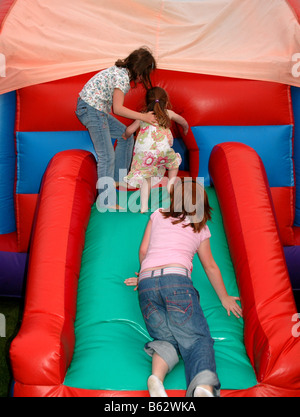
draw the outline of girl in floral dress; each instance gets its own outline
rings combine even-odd
[[[159,183],[164,176],[167,168],[169,180],[168,190],[177,177],[179,167],[181,163],[181,156],[172,149],[173,143],[173,137],[170,128],[172,120],[182,126],[184,135],[187,134],[189,127],[187,122],[184,118],[172,111],[167,109],[169,105],[169,99],[165,90],[159,87],[154,87],[147,91],[146,100],[147,112],[154,112],[157,121],[154,125],[137,120],[125,130],[125,137],[130,137],[139,127],[140,129],[135,145],[133,159],[130,172],[123,180],[134,188],[137,187],[141,189],[141,213],[148,211],[148,203],[151,187]]]

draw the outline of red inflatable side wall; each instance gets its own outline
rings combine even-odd
[[[74,322],[76,313],[77,291],[77,283],[80,271],[82,253],[84,246],[86,229],[89,221],[91,207],[96,197],[96,185],[97,179],[95,158],[88,151],[63,151],[52,159],[45,175],[39,200],[32,241],[24,314],[21,329],[16,339],[11,344],[11,358],[14,377],[18,384],[37,385],[60,385],[63,381],[68,367],[72,358],[75,340],[74,329]]]
[[[210,169],[223,215],[224,225],[234,265],[241,296],[245,322],[245,343],[247,351],[261,386],[255,388],[257,396],[300,396],[300,363],[296,358],[300,358],[300,338],[293,335],[294,318],[297,313],[283,251],[281,244],[269,187],[263,163],[255,151],[243,144],[231,143],[226,143],[215,147],[212,153],[210,163]]]

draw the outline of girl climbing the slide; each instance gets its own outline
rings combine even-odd
[[[87,83],[79,94],[76,113],[81,123],[87,127],[98,158],[97,172],[98,170],[98,178],[108,177],[113,178],[117,183],[119,180],[119,169],[128,170],[131,162],[134,142],[133,136],[128,137],[125,141],[124,134],[126,127],[114,117],[110,113],[112,108],[115,115],[131,119],[138,119],[149,124],[155,123],[156,120],[153,112],[141,113],[129,109],[124,106],[124,99],[131,87],[130,82],[142,83],[146,89],[151,87],[150,75],[156,68],[156,62],[150,51],[146,48],[141,48],[132,52],[126,59],[117,61],[114,66],[98,73],[91,79]],[[111,141],[112,137],[117,139],[117,146],[115,151]],[[109,202],[111,196],[107,195]],[[108,187],[108,194],[111,187]],[[114,192],[113,188],[110,192]]]
[[[188,397],[210,397],[219,396],[220,385],[216,370],[213,340],[199,302],[199,295],[192,282],[191,275],[193,258],[196,252],[211,283],[228,314],[232,313],[238,318],[242,316],[242,311],[237,302],[239,298],[229,296],[219,269],[213,257],[210,246],[210,232],[206,222],[211,219],[211,210],[206,192],[196,180],[189,179],[179,180],[171,188],[171,204],[168,210],[159,209],[152,214],[144,234],[139,253],[141,267],[139,277],[125,280],[125,285],[138,287],[140,306],[148,331],[153,340],[145,345],[145,350],[152,358],[152,374],[148,380],[148,388],[151,397],[167,397],[163,384],[166,376],[179,361],[179,354],[184,360]]]
[[[133,159],[130,172],[123,180],[133,187],[139,187],[141,191],[141,213],[148,211],[148,203],[151,187],[159,183],[168,169],[169,182],[168,189],[176,178],[181,161],[181,156],[172,149],[173,141],[173,137],[170,128],[172,120],[182,126],[184,135],[186,135],[189,128],[188,124],[184,118],[172,111],[167,109],[170,105],[168,96],[165,90],[159,87],[154,87],[147,91],[146,98],[146,111],[155,114],[157,122],[153,124],[138,120],[126,129],[125,138],[129,137],[139,128],[141,128],[135,144]]]

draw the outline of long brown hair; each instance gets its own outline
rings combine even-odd
[[[167,112],[167,109],[170,108],[170,103],[169,98],[167,92],[163,88],[159,87],[153,87],[147,91],[146,96],[146,107],[147,107],[146,111],[149,112],[153,111],[160,126],[166,128],[171,128],[171,121]]]
[[[114,64],[118,67],[128,69],[130,76],[130,80],[135,82],[137,84],[138,77],[141,77],[141,81],[146,89],[151,88],[152,86],[150,75],[157,67],[155,59],[149,49],[145,47],[142,47],[132,52],[126,59],[120,59]]]
[[[168,211],[162,211],[163,216],[166,218],[172,218],[176,219],[171,224],[178,224],[189,220],[190,222],[182,226],[187,227],[192,226],[194,233],[200,233],[207,223],[211,218],[212,207],[210,207],[208,197],[204,187],[196,179],[186,178],[177,178],[175,185],[172,185],[170,195],[171,204]]]

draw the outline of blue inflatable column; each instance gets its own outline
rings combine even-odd
[[[295,226],[300,227],[300,88],[292,87],[291,92],[292,90],[292,97],[295,121],[294,152],[295,171],[296,175],[296,211]]]
[[[15,120],[16,98],[15,92],[0,95],[0,235],[12,233],[16,231],[14,200],[15,166],[15,149],[14,136]]]

